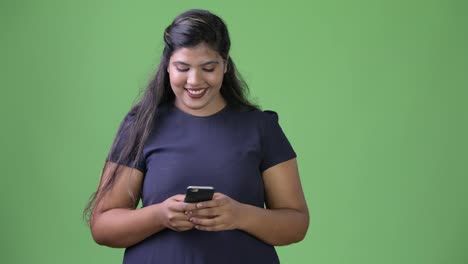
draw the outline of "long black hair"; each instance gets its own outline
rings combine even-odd
[[[131,118],[129,122],[123,121],[121,127],[114,140],[108,157],[115,157],[115,164],[129,164],[134,168],[142,155],[144,145],[150,133],[157,116],[158,108],[161,104],[172,102],[175,96],[170,86],[169,77],[167,70],[170,58],[174,51],[181,48],[193,47],[201,43],[207,44],[221,56],[227,63],[227,70],[224,76],[220,92],[230,107],[243,111],[249,111],[259,108],[247,100],[248,87],[236,69],[234,62],[229,54],[231,44],[229,34],[225,23],[220,17],[206,10],[192,9],[177,16],[164,32],[164,39],[165,45],[159,66],[154,77],[148,85],[141,98],[130,110],[128,114]],[[84,211],[84,217],[89,222],[93,209],[101,200],[105,193],[111,190],[114,185],[120,165],[110,167],[110,176],[104,183],[102,176],[110,164],[106,161],[102,170],[100,187],[92,194]],[[138,197],[129,192],[135,205]],[[124,133],[125,138],[121,138]]]

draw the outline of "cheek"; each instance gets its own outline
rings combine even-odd
[[[219,88],[222,84],[223,80],[223,75],[210,75],[205,78],[205,81],[211,86]]]
[[[185,76],[183,74],[170,72],[169,75],[171,86],[174,88],[182,89],[184,87],[186,80]]]

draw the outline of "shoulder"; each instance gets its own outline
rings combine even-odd
[[[138,118],[141,118],[141,113],[139,113],[140,110],[143,111],[143,109],[141,109],[140,105],[134,105],[126,114],[123,119],[121,125],[123,127],[127,127],[135,125],[138,121],[142,121]],[[163,103],[163,104],[158,105],[154,118],[159,117],[163,117],[169,114],[170,110],[170,108],[168,104],[167,103]]]
[[[277,112],[276,112],[272,110],[254,110],[252,114],[252,117],[257,124],[262,128],[270,126],[272,124],[278,123],[279,118]]]
[[[265,111],[261,111],[261,118],[267,121],[279,122],[279,118],[278,113],[272,110],[263,110]]]
[[[122,126],[128,126],[135,122],[137,113],[139,108],[139,106],[137,105],[135,106],[134,106],[127,112],[122,121],[121,127]]]
[[[246,119],[249,119],[258,122],[278,121],[278,115],[276,111],[270,110],[253,109],[251,110],[235,110],[235,111],[239,117]]]
[[[270,110],[266,110],[254,109],[247,111],[235,111],[233,118],[228,118],[230,119],[229,123],[237,129],[247,129],[249,130],[254,129],[262,137],[275,131],[279,126],[279,118],[277,112]]]
[[[279,117],[277,112],[272,110],[251,109],[253,110],[234,110],[234,117],[233,122],[237,123],[237,125],[255,127],[263,131],[273,126],[277,126],[279,122]]]

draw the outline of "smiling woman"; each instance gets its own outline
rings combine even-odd
[[[261,111],[246,99],[247,87],[241,78],[229,53],[230,41],[226,26],[219,17],[205,10],[190,10],[179,15],[166,29],[164,36],[165,46],[159,67],[141,100],[130,110],[121,125],[106,161],[99,186],[84,212],[89,214],[92,236],[97,243],[112,247],[125,247],[124,263],[195,263],[199,264],[224,263],[280,263],[274,247],[302,241],[308,228],[309,215],[299,178],[295,152],[279,125],[277,113],[270,111]],[[217,191],[210,200],[197,203],[187,203],[183,194],[187,186],[213,186]],[[135,208],[141,198],[143,207]]]

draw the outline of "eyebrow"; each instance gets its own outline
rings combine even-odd
[[[205,66],[209,64],[219,64],[219,61],[208,61],[203,63],[202,63],[198,66]],[[177,64],[181,64],[185,66],[189,66],[191,65],[182,61],[175,61],[171,64],[175,65]]]

